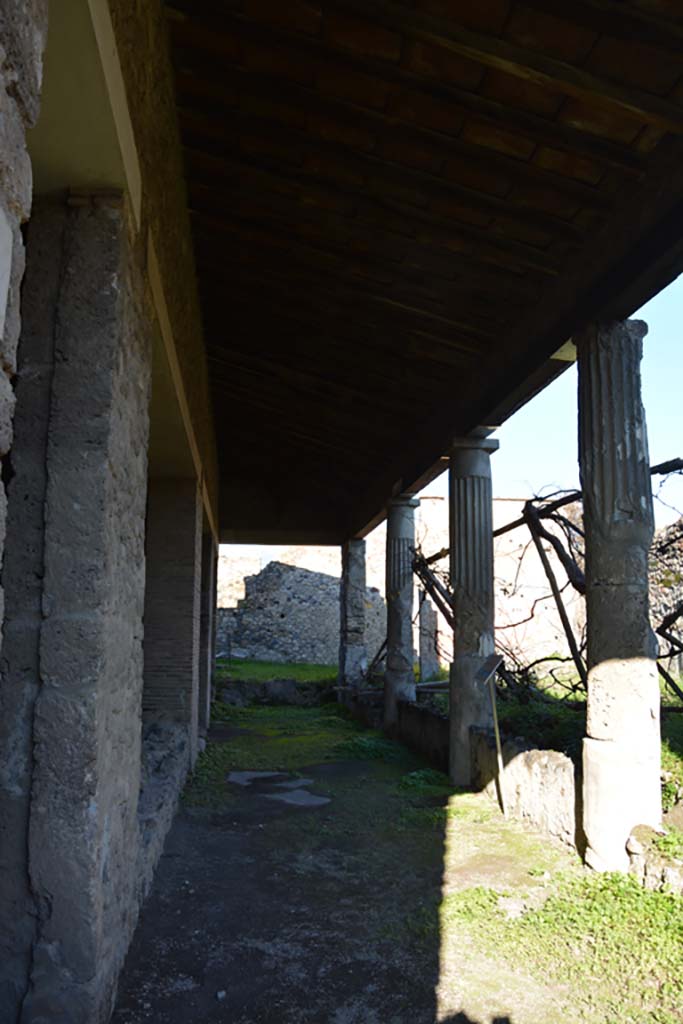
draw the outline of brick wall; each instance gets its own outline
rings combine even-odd
[[[192,760],[196,756],[199,682],[199,648],[201,601],[201,575],[202,517],[199,491],[195,480],[158,479],[149,481],[146,551],[147,567],[144,626],[144,676],[143,713],[150,717],[165,715],[188,726]]]
[[[200,732],[208,727],[210,715],[211,685],[214,660],[214,626],[216,591],[216,550],[213,537],[207,532],[202,539],[201,592],[201,604],[199,684],[199,724]]]

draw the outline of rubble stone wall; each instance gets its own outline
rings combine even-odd
[[[246,594],[235,609],[219,608],[217,619],[217,653],[227,652],[230,656],[285,663],[295,662],[336,665],[339,653],[340,610],[339,605],[340,580],[332,576],[272,561],[261,573],[245,578]],[[369,587],[366,591],[366,641],[369,660],[377,652],[386,635],[386,607],[378,591]]]
[[[36,123],[39,112],[43,54],[47,33],[47,0],[3,0],[0,10],[0,457],[4,458],[11,449],[13,436],[13,418],[15,402],[12,382],[16,372],[17,348],[21,329],[20,292],[25,266],[25,255],[21,226],[29,219],[32,197],[32,171],[26,144],[26,131]],[[4,484],[0,481],[0,561],[4,545],[6,525],[6,501]],[[0,590],[0,631],[2,627],[4,600]]]

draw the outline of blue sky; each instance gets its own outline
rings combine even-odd
[[[564,488],[578,487],[577,438],[577,369],[573,366],[505,423],[496,434],[500,441],[500,450],[492,457],[494,495],[498,497],[525,497]],[[635,316],[648,322],[649,332],[644,341],[644,353],[642,365],[643,395],[647,418],[651,465],[683,455],[683,344],[683,276],[644,306]],[[683,511],[683,477],[670,477],[660,494],[664,501]],[[655,514],[658,526],[679,517],[660,501],[655,500]],[[445,474],[424,493],[445,493],[446,478]]]

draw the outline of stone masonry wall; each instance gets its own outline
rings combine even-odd
[[[47,0],[5,0],[0,6],[0,456],[3,460],[3,481],[10,475],[8,454],[12,446],[14,405],[13,379],[16,372],[17,348],[21,329],[20,292],[25,266],[25,255],[21,227],[29,217],[32,198],[32,170],[26,146],[26,132],[38,119],[43,54],[47,33]],[[15,704],[15,692],[0,679],[0,1007],[15,1007],[18,989],[15,979],[26,976],[32,931],[31,920],[23,916],[31,907],[25,868],[26,802],[26,778],[31,748],[17,723],[22,719],[24,706]],[[0,481],[0,564],[5,550],[7,504],[4,483]],[[3,630],[5,596],[4,586],[0,587],[0,638]],[[13,942],[15,925],[21,929]]]
[[[9,488],[9,524],[13,539],[2,571],[10,612],[2,665],[2,687],[16,711],[0,747],[15,755],[0,798],[12,805],[13,859],[0,886],[0,932],[14,954],[9,965],[0,956],[5,1019],[12,1024],[48,1020],[57,1024],[99,1024],[109,1019],[116,981],[137,916],[140,896],[138,803],[141,779],[142,619],[145,581],[144,540],[152,321],[143,282],[141,246],[134,241],[123,206],[97,202],[74,206],[48,204],[36,209],[29,231],[28,273],[23,296],[25,323],[20,352],[16,442]],[[21,900],[15,920],[7,920],[8,902],[15,880]]]
[[[246,597],[239,601],[237,609],[218,609],[217,652],[229,652],[231,656],[278,662],[298,662],[336,665],[338,660],[340,619],[339,600],[340,579],[278,562],[270,562],[261,573],[246,578]],[[366,642],[370,659],[378,650],[386,634],[386,607],[377,590],[367,588],[366,593]]]
[[[670,526],[656,532],[651,549],[650,566],[650,613],[653,626],[657,626],[662,620],[683,602],[683,518]],[[669,660],[668,669],[674,676],[683,677],[683,656],[680,655]],[[680,637],[683,632],[683,618],[671,627],[674,634]],[[668,650],[669,646],[665,640],[659,639],[660,652]]]

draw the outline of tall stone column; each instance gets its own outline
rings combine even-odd
[[[149,317],[140,254],[124,205],[95,195],[90,202],[37,202],[28,233],[12,473],[8,483],[8,544],[1,573],[7,608],[0,675],[0,1021],[87,1022],[106,1019],[117,974],[134,926],[140,897],[139,862],[141,763],[140,707],[143,669],[142,637],[145,584],[144,532],[153,329]]]
[[[419,610],[419,653],[420,681],[424,682],[436,679],[439,671],[439,662],[437,648],[438,626],[438,618],[436,610],[425,592],[421,592]]]
[[[353,539],[346,542],[342,547],[342,572],[340,586],[340,640],[339,663],[339,685],[346,687],[359,687],[365,678],[368,666],[365,636],[366,588],[365,541]]]
[[[648,592],[648,553],[654,530],[646,423],[641,399],[640,364],[647,325],[639,320],[590,326],[577,340],[579,379],[579,456],[584,503],[588,648],[588,692],[587,731],[583,751],[583,789],[587,863],[598,870],[624,870],[629,866],[625,845],[632,828],[640,823],[656,827],[661,823],[659,698],[655,639],[649,623]]]
[[[449,488],[450,568],[454,600],[454,655],[450,677],[450,741],[449,772],[454,785],[469,786],[471,782],[470,727],[493,727],[488,688],[476,681],[476,674],[485,659],[494,652],[494,613],[492,491],[490,455],[500,447],[498,441],[490,438],[467,437],[454,440],[451,452]]]
[[[385,681],[384,725],[389,731],[396,726],[398,713],[397,705],[399,700],[415,700],[415,684],[413,662],[413,642],[412,621],[413,599],[413,579],[412,562],[415,545],[415,511],[420,501],[405,495],[392,500],[389,506],[387,522],[386,563],[387,635],[387,651]]]

